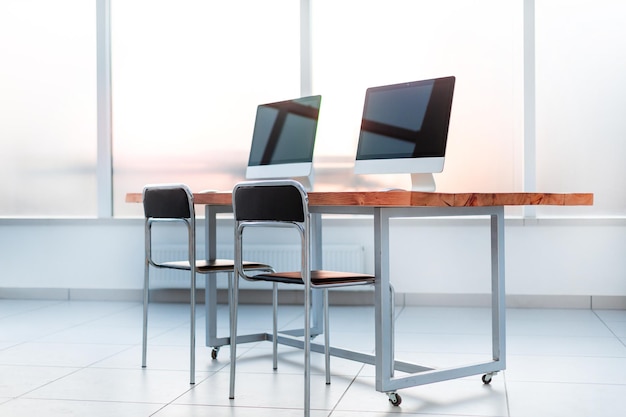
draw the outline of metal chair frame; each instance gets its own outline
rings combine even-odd
[[[303,285],[304,289],[304,401],[304,416],[310,416],[310,401],[311,305],[311,288],[323,288],[324,332],[326,383],[330,384],[330,360],[328,302],[328,288],[361,285],[372,285],[375,277],[371,275],[329,271],[312,271],[310,255],[311,251],[311,218],[308,207],[308,196],[303,186],[294,180],[270,180],[239,183],[233,189],[233,210],[235,217],[235,277],[230,301],[231,317],[231,335],[237,335],[238,277],[254,281],[272,281],[275,288],[277,282]],[[299,233],[301,249],[301,270],[297,272],[259,274],[254,276],[248,275],[242,267],[243,240],[244,228],[277,227],[294,229]],[[292,190],[289,198],[281,194],[279,201],[270,202],[269,196],[256,196],[250,200],[239,195],[247,189],[254,189],[269,193],[273,190]],[[274,370],[277,366],[277,302],[275,297],[273,313],[273,352]],[[230,398],[234,399],[236,365],[236,346],[232,345],[231,350]],[[326,276],[328,281],[324,282],[321,276]],[[294,274],[298,274],[300,279],[294,279]],[[285,274],[290,276],[285,279]],[[276,209],[277,213],[272,213]]]
[[[195,350],[196,342],[195,338],[196,318],[196,274],[208,274],[227,273],[228,279],[229,301],[231,297],[234,268],[234,261],[221,259],[209,260],[198,260],[196,256],[196,226],[193,194],[185,184],[157,184],[144,186],[143,197],[145,220],[145,250],[143,300],[142,368],[147,366],[147,340],[150,268],[164,268],[177,270],[190,271],[190,384],[195,384]],[[184,260],[158,262],[153,259],[152,252],[152,228],[155,223],[173,223],[179,222],[184,224],[187,230],[187,246],[188,258]],[[272,272],[273,268],[268,265],[250,262],[244,262],[243,269],[248,270]],[[215,349],[211,356],[215,359],[217,351]],[[228,344],[232,344],[232,337]]]

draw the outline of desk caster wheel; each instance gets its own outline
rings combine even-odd
[[[217,359],[218,354],[219,350],[219,347],[216,347],[212,349],[211,353],[211,357],[213,360]]]
[[[485,384],[490,384],[492,380],[493,376],[493,374],[491,373],[489,373],[482,376],[482,382]]]
[[[387,394],[389,399],[389,402],[394,406],[398,406],[401,404],[402,400],[401,396],[398,394],[394,392]]]

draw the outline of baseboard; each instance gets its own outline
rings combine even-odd
[[[141,302],[143,291],[139,289],[74,289],[52,288],[0,288],[0,299],[30,299],[108,301],[132,301]],[[626,309],[626,296],[547,295],[506,295],[506,306],[510,308],[614,309]],[[395,293],[395,304],[399,306],[442,306],[465,307],[490,307],[491,298],[490,294],[433,294]],[[374,291],[334,291],[329,292],[330,305],[374,305]],[[150,292],[151,302],[172,302],[189,303],[189,289],[155,289]],[[272,299],[271,291],[263,289],[241,289],[239,296],[240,304],[270,304]],[[303,304],[303,293],[298,290],[283,290],[279,290],[279,303],[284,304]],[[227,303],[227,290],[218,288],[217,301],[221,304]],[[204,289],[198,289],[196,295],[197,303],[204,304]]]
[[[134,301],[141,302],[143,298],[143,291],[136,289],[75,289],[53,288],[0,288],[0,299],[26,299],[104,301]],[[329,302],[334,305],[374,305],[373,291],[356,291],[331,291],[329,295]],[[190,293],[188,289],[155,289],[150,291],[150,301],[155,302],[188,303],[190,298]],[[242,289],[239,293],[240,304],[271,304],[272,300],[271,290],[258,290]],[[279,303],[284,304],[303,304],[303,292],[298,290],[279,290]],[[217,289],[217,303],[227,304],[227,289]],[[205,300],[205,289],[197,289],[196,294],[197,304],[203,304]]]
[[[99,301],[141,301],[143,298],[143,290],[137,289],[116,290],[114,289],[100,289],[96,290],[88,289],[71,289],[70,292],[69,299],[74,300]]]
[[[0,299],[59,300],[73,300],[96,301],[142,301],[143,290],[111,289],[78,289],[56,288],[0,288]]]
[[[626,297],[622,296],[593,296],[592,299],[591,308],[596,309],[615,309],[626,310]]]
[[[374,295],[372,291],[329,291],[329,303],[332,305],[374,305]],[[190,295],[189,290],[175,289],[159,289],[151,291],[150,296],[151,301],[158,302],[189,302]],[[272,304],[272,294],[271,290],[252,290],[244,289],[239,291],[239,302],[243,304]],[[303,292],[298,290],[280,290],[278,295],[280,304],[292,304],[297,305],[304,303]],[[227,304],[227,290],[217,289],[217,300],[219,304]],[[197,291],[196,299],[198,303],[204,303],[205,295],[204,288]]]
[[[491,305],[491,294],[402,294],[396,297],[396,304],[403,304],[397,300],[404,296],[404,301],[403,305],[412,306],[448,306],[471,307],[487,307]],[[591,308],[591,296],[549,295],[507,295],[505,300],[507,308],[560,308],[583,309]]]
[[[70,290],[63,288],[0,288],[0,299],[31,299],[54,300],[70,300]]]

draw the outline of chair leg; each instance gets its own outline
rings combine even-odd
[[[149,293],[149,265],[146,260],[144,275],[143,303],[143,314],[142,349],[142,366],[144,369],[147,365],[147,337],[148,315]]]
[[[324,289],[324,296],[323,301],[324,307],[324,333],[325,355],[325,363],[326,383],[327,385],[331,383],[330,368],[330,352],[329,329],[329,296],[328,289]]]
[[[390,310],[391,318],[390,316],[391,332],[391,365],[390,376],[393,377],[395,370],[395,358],[394,360],[395,352],[395,290],[392,284],[389,285],[390,293],[390,306],[391,306]]]
[[[278,327],[278,284],[273,282],[273,290],[272,288],[273,296],[273,343],[272,341],[273,347],[273,370],[277,370],[278,362],[277,356],[278,344],[277,325]]]
[[[310,417],[310,340],[311,324],[310,319],[311,301],[310,292],[311,292],[310,288],[306,288],[304,292],[305,315],[304,320],[304,372],[304,417]]]
[[[228,281],[227,284],[227,301],[229,308],[229,331],[230,331],[232,323],[232,310],[233,288],[233,284],[234,280],[233,276],[233,272],[228,272],[227,277]],[[231,340],[229,338],[229,344],[231,344]]]
[[[206,337],[206,345],[212,347],[212,359],[216,359],[213,353],[214,352],[216,356],[221,346],[214,346],[214,344],[218,344],[217,339],[217,297],[216,292],[211,290],[216,288],[217,274],[204,274],[205,278],[205,294],[206,320],[206,328],[207,332]],[[230,276],[229,278],[229,292],[230,290]]]
[[[230,376],[229,399],[234,399],[235,386],[236,364],[237,333],[238,296],[238,283],[239,279],[238,274],[230,275],[232,282],[232,290],[230,294],[229,304],[230,306]]]
[[[195,316],[196,298],[196,279],[195,272],[192,267],[191,279],[190,302],[190,384],[195,384],[195,324],[196,320]]]

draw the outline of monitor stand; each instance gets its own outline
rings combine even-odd
[[[313,188],[313,175],[311,174],[308,176],[292,177],[293,180],[297,181],[302,184],[302,185],[307,192],[311,192]]]
[[[411,180],[412,184],[411,191],[428,192],[434,192],[436,188],[434,177],[432,173],[411,173]]]

